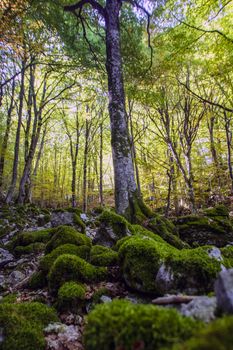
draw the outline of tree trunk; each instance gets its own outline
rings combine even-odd
[[[125,97],[123,80],[122,63],[120,44],[120,32],[119,15],[122,3],[121,1],[111,0],[107,0],[105,9],[106,13],[105,17],[106,23],[106,53],[107,55],[106,66],[108,77],[109,109],[111,128],[111,140],[113,160],[114,170],[115,192],[115,204],[117,213],[123,215],[129,219],[134,220],[138,210],[140,210],[140,205],[144,210],[146,209],[139,197],[138,191],[135,180],[133,163],[131,151],[129,135],[127,125],[127,121],[125,103]]]
[[[232,160],[232,132],[230,128],[230,118],[227,117],[227,113],[224,110],[224,116],[225,126],[227,145],[227,160],[229,172],[230,179],[231,181],[231,194],[233,194],[233,177]]]
[[[100,165],[99,182],[99,202],[102,207],[104,205],[103,194],[103,123],[101,123],[100,126]]]
[[[3,183],[3,177],[5,162],[5,157],[7,149],[9,136],[10,132],[11,121],[12,117],[12,113],[14,106],[14,102],[15,84],[15,80],[13,79],[12,87],[12,91],[10,103],[7,115],[6,128],[5,133],[3,139],[1,150],[0,163],[0,188],[2,187]]]
[[[6,197],[6,203],[9,204],[12,200],[14,193],[15,188],[16,186],[18,171],[19,150],[20,144],[20,140],[21,128],[23,109],[23,104],[25,85],[25,81],[24,83],[25,77],[25,70],[26,60],[23,59],[22,62],[21,79],[21,83],[19,97],[19,103],[18,118],[18,122],[15,141],[14,154],[13,168],[12,175],[11,184]]]
[[[87,210],[87,167],[88,151],[89,133],[89,129],[88,120],[86,120],[85,140],[84,155],[83,172],[83,210],[85,214]]]

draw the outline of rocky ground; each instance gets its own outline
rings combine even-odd
[[[194,216],[189,215],[170,221],[160,216],[156,215],[136,225],[132,225],[111,210],[97,211],[87,215],[76,209],[50,211],[32,206],[20,207],[0,207],[0,350],[43,349],[58,350],[85,349],[89,350],[100,349],[134,350],[147,349],[233,349],[232,343],[233,316],[224,316],[233,314],[233,240],[233,225],[227,209],[221,205]],[[215,341],[215,348],[207,341],[210,333]]]

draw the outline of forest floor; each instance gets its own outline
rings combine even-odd
[[[40,273],[40,262],[47,253],[48,239],[38,239],[38,232],[42,232],[41,236],[46,237],[47,233],[56,228],[70,226],[83,233],[95,246],[107,246],[113,256],[114,252],[108,247],[113,247],[113,244],[108,245],[108,236],[110,241],[116,240],[116,222],[110,221],[102,215],[102,222],[99,218],[99,213],[86,214],[73,210],[51,212],[39,209],[33,206],[25,208],[13,207],[4,207],[0,209],[0,306],[9,303],[18,304],[26,302],[37,302],[56,307],[59,319],[55,322],[50,322],[43,330],[47,350],[84,350],[83,337],[87,315],[94,309],[96,305],[109,303],[116,299],[124,299],[134,304],[161,305],[167,308],[173,307],[181,314],[207,323],[216,319],[217,301],[213,293],[214,289],[213,284],[217,276],[211,280],[211,286],[209,290],[199,289],[194,286],[181,288],[179,283],[174,287],[170,287],[170,281],[166,272],[159,270],[160,276],[159,284],[167,286],[163,292],[157,293],[153,290],[147,290],[143,287],[127,281],[126,272],[122,271],[122,267],[119,261],[112,263],[96,263],[98,269],[102,268],[98,266],[107,266],[107,273],[105,278],[87,280],[84,277],[85,295],[76,305],[73,299],[64,307],[60,307],[57,302],[57,295],[46,282],[37,281],[32,283],[33,277]],[[232,252],[225,257],[223,253],[226,246],[231,248],[233,241],[233,230],[229,231],[228,222],[224,221],[226,237],[222,234],[219,239],[219,247],[216,246],[216,232],[222,230],[219,225],[211,235],[206,235],[207,239],[206,244],[212,244],[208,251],[209,257],[214,258],[221,266],[220,270],[226,270],[225,266],[230,267]],[[195,225],[191,225],[193,234],[203,232],[207,224],[199,222],[197,231]],[[0,349],[7,336],[2,326],[0,316]],[[124,233],[126,222],[124,218],[120,224],[121,235],[129,237],[129,232]],[[182,233],[183,225],[188,223],[184,217],[175,221],[181,226],[180,236],[185,237]],[[152,236],[152,231],[146,231],[142,234]],[[169,240],[171,236],[162,234],[163,238]],[[63,243],[72,243],[69,238]],[[194,218],[189,215],[189,219],[192,223]],[[130,224],[127,229],[133,230]],[[150,347],[142,347],[142,349],[150,349]],[[193,252],[197,249],[194,244]],[[58,234],[52,231],[54,236]],[[68,235],[64,230],[64,236]],[[151,238],[157,240],[156,236]],[[161,231],[161,222],[159,230]],[[65,271],[64,275],[69,272]]]

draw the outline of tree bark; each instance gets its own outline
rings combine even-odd
[[[23,109],[23,104],[25,85],[25,71],[26,61],[24,58],[22,61],[21,79],[21,83],[19,97],[19,102],[18,119],[18,123],[17,127],[15,143],[14,152],[14,157],[12,175],[11,183],[5,200],[8,205],[12,200],[14,193],[16,185],[18,173],[18,168],[19,152],[20,140],[21,128]]]
[[[99,183],[99,202],[102,207],[104,205],[103,194],[103,123],[101,123],[100,126],[100,164]]]

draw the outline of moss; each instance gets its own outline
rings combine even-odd
[[[178,236],[176,229],[173,223],[169,220],[161,216],[157,215],[156,215],[149,221],[148,226],[153,232],[157,234],[165,241],[170,244],[179,249],[186,248],[187,248],[187,244],[181,240]]]
[[[233,268],[233,246],[228,246],[221,248],[221,253],[224,259],[224,265],[228,268]]]
[[[50,291],[55,292],[64,282],[71,281],[84,282],[97,281],[102,279],[106,277],[107,273],[106,268],[99,267],[95,267],[84,260],[76,256],[68,254],[63,254],[56,259],[51,268],[48,277]]]
[[[43,329],[51,322],[57,322],[58,319],[54,309],[36,302],[31,303],[15,304],[0,304],[0,328],[3,328],[3,335],[4,339],[0,346],[1,350],[45,350],[45,339],[43,333]]]
[[[73,228],[68,226],[61,226],[56,229],[56,232],[48,243],[45,250],[46,253],[49,253],[54,249],[59,246],[63,245],[67,243],[72,244],[79,246],[83,245],[90,246],[91,246],[91,240],[83,234],[82,234],[78,232]]]
[[[16,246],[14,250],[14,252],[15,256],[20,257],[18,256],[30,254],[35,253],[33,254],[39,253],[43,251],[45,247],[45,245],[44,243],[36,242],[31,244],[30,244],[26,246]]]
[[[228,350],[232,349],[233,340],[233,336],[232,332],[233,328],[233,316],[228,316],[221,319],[219,319],[213,322],[199,332],[198,332],[197,336],[193,337],[189,340],[183,344],[178,345],[174,347],[174,350]]]
[[[100,303],[100,298],[104,295],[109,296],[110,298],[111,294],[111,291],[108,289],[104,287],[103,287],[101,288],[100,288],[96,291],[94,293],[92,297],[93,306],[94,306],[99,303]]]
[[[157,242],[147,237],[141,238],[137,236],[133,236],[127,240],[120,246],[119,251],[120,264],[122,268],[125,281],[130,287],[142,292],[154,293],[159,295],[168,292],[186,291],[187,293],[193,289],[197,292],[207,292],[213,290],[213,284],[217,274],[221,270],[220,262],[209,257],[206,249],[199,248],[195,249],[187,249],[179,250],[166,243]],[[166,273],[171,277],[169,282],[165,279],[163,284],[159,278],[157,281],[157,276],[162,266],[166,269]]]
[[[76,214],[74,214],[74,221],[75,225],[80,226],[78,227],[82,229],[81,230],[84,234],[86,227],[80,216]]]
[[[15,303],[17,299],[18,294],[16,293],[11,293],[5,296],[1,299],[0,298],[0,303]]]
[[[92,247],[90,255],[90,261],[93,265],[100,266],[112,266],[117,264],[118,260],[118,253],[109,248],[102,246],[96,245]]]
[[[33,273],[28,282],[27,286],[31,289],[37,289],[45,287],[47,284],[47,280],[46,275],[43,271],[39,271],[34,273]]]
[[[180,315],[176,310],[161,308],[151,305],[136,305],[124,300],[119,300],[99,305],[87,316],[87,324],[84,333],[85,350],[94,350],[99,349],[104,350],[125,349],[123,350],[142,349],[153,350],[168,349],[176,342],[180,340],[184,340],[190,337],[197,328],[201,325],[190,318],[186,318]]]
[[[67,282],[65,283],[59,288],[58,293],[58,297],[57,304],[59,309],[62,310],[72,310],[74,313],[74,309],[76,309],[83,305],[83,301],[85,298],[85,294],[86,290],[84,285],[79,283],[74,282],[70,281],[72,282]]]
[[[132,225],[134,235],[135,234],[137,234],[141,236],[142,237],[148,237],[158,242],[165,243],[164,239],[163,239],[157,234],[153,233],[153,232],[148,230],[142,226],[140,225]]]
[[[70,254],[78,256],[86,260],[90,259],[89,258],[90,252],[90,246],[83,245],[81,246],[77,246],[73,244],[63,244],[54,249],[52,252],[44,256],[40,261],[39,268],[46,273],[48,273],[52,265],[57,258],[59,256],[63,254]]]
[[[13,250],[18,246],[27,246],[34,243],[38,242],[43,243],[47,243],[51,238],[55,231],[55,229],[45,229],[45,230],[25,232],[19,234],[7,245],[8,249]]]
[[[117,214],[113,211],[108,210],[104,210],[97,219],[102,223],[111,227],[116,235],[120,238],[128,233],[129,231],[130,224],[124,217]]]
[[[213,208],[204,210],[205,215],[211,217],[224,217],[229,218],[229,211],[227,207],[221,204],[222,205],[219,205]]]

